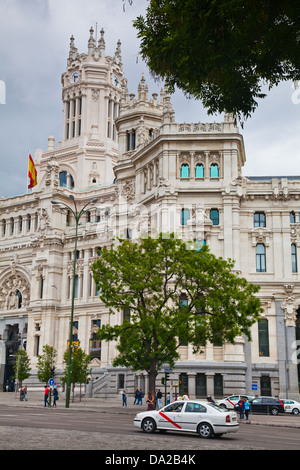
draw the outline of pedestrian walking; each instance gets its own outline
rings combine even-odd
[[[157,392],[156,397],[157,401],[157,405],[158,409],[161,409],[162,407],[162,391],[161,393],[160,388]]]
[[[167,393],[166,403],[167,405],[170,404],[171,399],[170,396],[170,392]]]
[[[25,401],[23,400],[27,401],[27,385],[25,385],[25,387],[23,389],[23,394],[22,401]]]
[[[24,393],[24,392],[22,385],[19,391],[20,393],[20,401],[23,401]]]
[[[56,386],[53,390],[53,407],[57,408],[56,407],[56,402],[58,399],[58,393],[57,388]]]
[[[49,392],[50,392],[49,388],[46,384],[45,386],[44,399],[44,406],[45,408],[48,404],[49,406],[49,402],[48,400],[49,396]]]
[[[134,406],[136,404],[138,405],[140,393],[138,388],[136,388],[135,393],[134,404],[133,402]]]
[[[141,387],[139,390],[139,397],[138,404],[142,405],[142,401],[144,396],[144,393]]]
[[[244,412],[245,408],[244,401],[245,400],[241,399],[238,401],[238,405],[240,417],[241,420],[245,419],[244,418]]]
[[[123,406],[127,407],[127,397],[126,392],[127,391],[123,390],[122,395],[122,406],[125,407]]]

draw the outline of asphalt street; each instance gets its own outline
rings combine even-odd
[[[201,440],[197,435],[185,433],[174,433],[170,432],[164,435],[157,433],[149,435],[144,433],[133,425],[133,419],[137,411],[145,411],[146,406],[134,406],[131,402],[127,408],[121,406],[121,401],[112,401],[100,399],[89,399],[74,403],[70,403],[70,408],[66,409],[63,401],[60,401],[57,408],[44,408],[41,397],[28,397],[28,402],[20,402],[14,394],[7,393],[0,393],[0,450],[100,450],[104,452],[117,450],[129,452],[139,451],[158,452],[168,450],[174,452],[180,451],[195,452],[206,450],[300,450],[300,416],[278,416],[256,415],[251,417],[251,424],[241,423],[239,433],[225,435],[220,439]]]

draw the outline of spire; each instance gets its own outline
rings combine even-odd
[[[96,42],[95,38],[94,37],[94,30],[92,26],[89,31],[90,32],[90,36],[88,42],[88,53],[90,54],[95,50]]]
[[[102,50],[104,54],[105,48],[104,32],[103,27],[100,32],[101,37],[100,38],[98,42],[98,47],[100,51],[101,55],[102,54]]]
[[[78,54],[78,50],[75,46],[75,42],[73,34],[70,39],[70,44],[69,59],[72,60],[76,59],[76,58]]]
[[[121,41],[119,40],[118,39],[116,51],[115,53],[114,60],[117,65],[122,65],[121,48]]]
[[[138,100],[140,100],[144,101],[148,99],[148,86],[145,81],[144,74],[143,72],[141,80],[138,86]]]

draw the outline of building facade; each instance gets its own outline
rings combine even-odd
[[[106,55],[103,29],[97,45],[91,27],[87,53],[78,53],[72,36],[66,70],[62,75],[62,99],[64,104],[62,138],[56,146],[54,136],[49,137],[47,151],[36,150],[34,160],[38,175],[38,183],[30,193],[0,199],[0,386],[12,377],[16,351],[25,347],[31,360],[32,376],[26,381],[31,387],[39,385],[36,377],[37,357],[46,343],[57,350],[56,365],[57,381],[63,368],[63,357],[69,337],[75,234],[75,221],[71,211],[52,204],[53,200],[73,207],[74,201],[79,209],[88,204],[80,220],[76,262],[73,337],[87,353],[91,353],[92,379],[86,392],[93,396],[114,396],[122,388],[133,392],[137,385],[147,391],[148,381],[145,371],[134,373],[124,368],[111,367],[116,354],[115,342],[98,342],[97,331],[102,324],[122,322],[126,311],[111,315],[100,300],[90,269],[102,246],[109,246],[115,236],[136,239],[143,233],[176,232],[184,239],[207,244],[215,255],[235,260],[235,269],[251,282],[261,286],[259,294],[264,310],[261,322],[252,326],[252,342],[238,336],[234,344],[208,345],[198,354],[194,354],[191,346],[181,346],[180,357],[171,373],[172,385],[181,383],[181,390],[193,397],[220,396],[235,393],[259,394],[299,398],[299,368],[297,350],[300,339],[300,177],[244,177],[241,171],[246,160],[243,138],[233,117],[227,114],[221,123],[177,123],[169,95],[165,89],[149,98],[148,87],[142,75],[136,95],[129,93],[123,72],[120,41],[113,56]],[[97,197],[97,204],[90,203]]]

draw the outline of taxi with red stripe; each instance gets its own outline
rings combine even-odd
[[[217,404],[219,406],[230,410],[235,408],[235,407],[242,398],[243,401],[247,400],[251,400],[256,397],[247,395],[243,395],[235,394],[237,395],[232,395],[223,399],[215,400],[215,404]]]
[[[138,413],[134,419],[134,425],[141,429],[146,433],[152,433],[157,430],[161,432],[172,431],[176,431],[198,433],[200,437],[204,438],[219,437],[225,433],[236,433],[239,429],[239,425],[235,411],[228,411],[210,402],[199,400],[177,400],[159,410],[152,410]]]

